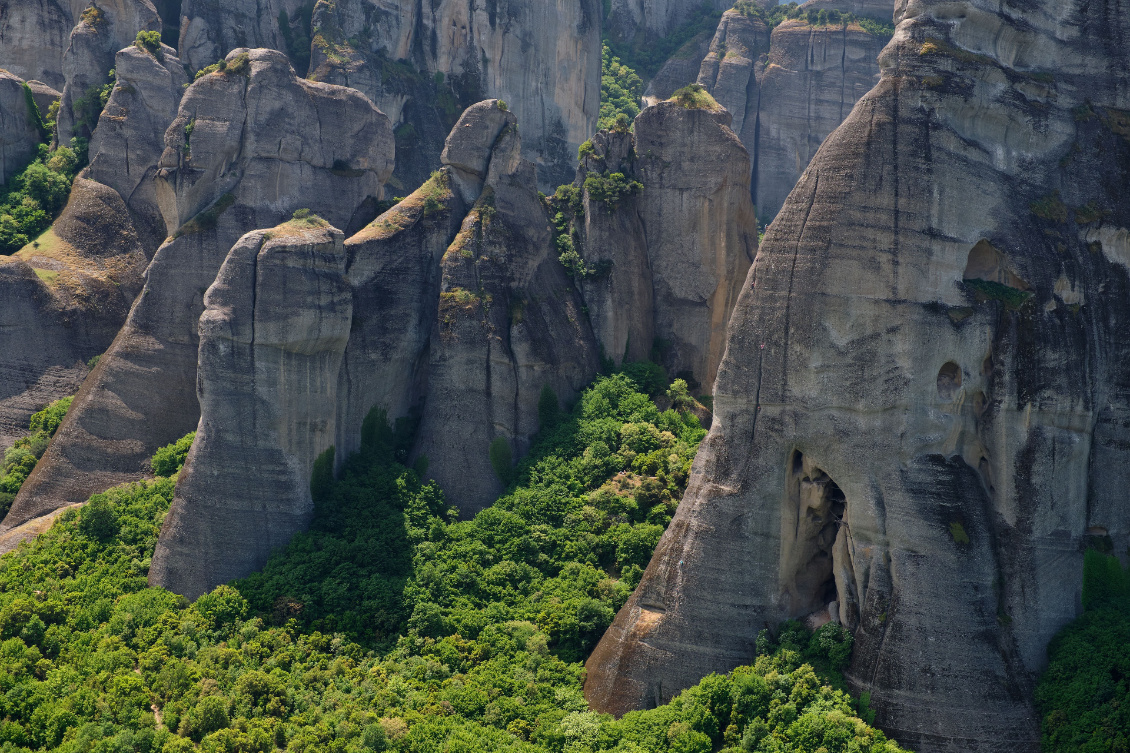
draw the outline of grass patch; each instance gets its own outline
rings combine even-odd
[[[52,285],[57,279],[59,275],[59,272],[55,271],[37,268],[33,268],[37,276],[47,284]]]

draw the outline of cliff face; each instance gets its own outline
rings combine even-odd
[[[301,0],[182,0],[178,51],[193,71],[206,67],[225,57],[231,50],[239,48],[269,48],[285,51],[287,46],[285,36],[279,24],[281,10],[291,18],[303,4]],[[298,71],[303,77],[307,71]]]
[[[705,389],[713,382],[723,351],[727,321],[757,247],[756,223],[749,193],[749,156],[729,126],[730,116],[726,111],[689,108],[670,100],[646,109],[635,119],[634,134],[601,132],[593,141],[594,152],[586,157],[576,182],[583,189],[584,217],[580,240],[587,272],[582,282],[586,305],[604,353],[616,362],[654,357],[670,371]],[[615,196],[605,187],[618,173],[640,182],[636,195]]]
[[[58,143],[67,144],[73,136],[90,137],[103,106],[98,94],[108,82],[108,74],[113,69],[116,53],[134,42],[138,31],[161,31],[161,21],[151,0],[108,0],[77,14],[62,61],[62,71],[65,82],[62,91],[62,100],[57,123]]]
[[[717,11],[727,10],[733,3],[723,0],[708,0],[704,3],[699,0],[611,0],[609,13],[606,20],[607,30],[612,39],[618,42],[626,42],[642,38],[654,40],[669,35],[705,6]]]
[[[234,245],[204,299],[205,309],[200,319],[199,378],[200,424],[153,558],[150,579],[178,593],[196,595],[263,566],[270,553],[307,525],[313,512],[310,480],[316,457],[333,446],[337,378],[350,329],[352,304],[342,233],[322,222],[295,220],[271,230],[249,233]]]
[[[0,70],[0,185],[6,183],[9,178],[24,168],[33,157],[40,138],[27,103],[27,99],[22,80],[6,71]]]
[[[1019,8],[986,2],[912,2],[882,59],[883,78],[818,152],[766,236],[730,323],[727,350],[715,387],[715,424],[695,463],[690,487],[637,590],[589,660],[586,695],[596,708],[617,713],[667,699],[704,675],[750,661],[759,629],[810,614],[838,620],[856,633],[849,681],[871,695],[878,723],[906,746],[921,751],[1037,751],[1040,739],[1030,695],[1050,637],[1077,613],[1084,543],[1093,536],[1124,552],[1130,542],[1126,497],[1126,350],[1129,210],[1119,194],[1130,174],[1126,48],[1113,42],[1130,29],[1130,14],[1049,0]]]
[[[39,80],[56,89],[62,89],[65,82],[62,70],[62,58],[78,16],[86,6],[85,2],[58,2],[54,0],[7,0],[0,4],[0,67],[25,80]]]
[[[363,223],[393,166],[392,130],[384,115],[356,91],[297,79],[283,54],[270,50],[234,51],[227,72],[205,75],[186,91],[176,118],[165,133],[165,149],[159,165],[156,193],[170,238],[158,250],[147,270],[145,286],[123,328],[78,396],[45,456],[23,487],[2,527],[9,528],[63,505],[85,500],[91,493],[144,474],[144,463],[154,450],[192,430],[200,415],[196,396],[197,322],[203,310],[203,297],[236,239],[255,228],[273,227],[301,208],[309,208],[340,227]]]
[[[446,131],[429,127],[429,118],[451,127],[456,106],[467,106],[486,96],[505,100],[523,125],[523,155],[537,166],[538,182],[545,191],[570,180],[577,147],[595,130],[600,94],[600,2],[587,0],[552,5],[528,0],[445,0],[429,5],[399,0],[390,8],[370,0],[342,0],[332,5],[318,5],[313,18],[314,43],[311,69],[317,79],[358,87],[398,124],[402,114],[410,115],[412,130],[400,140],[411,163],[397,171],[408,188],[418,185],[436,165]]]

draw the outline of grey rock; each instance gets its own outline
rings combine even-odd
[[[156,198],[155,180],[159,162],[164,150],[164,134],[176,115],[187,79],[180,61],[171,48],[164,46],[161,61],[148,52],[131,45],[118,52],[115,64],[116,84],[92,137],[89,148],[90,156],[89,177],[115,189],[125,200],[147,248],[155,250],[168,234]]]
[[[102,353],[111,343],[140,287],[147,258],[124,203],[114,190],[81,177],[75,180],[68,205],[50,230],[38,242],[9,257],[0,257],[0,349],[6,355],[0,361],[0,449],[26,433],[30,415],[54,400],[75,393],[87,375],[87,360]]]
[[[62,62],[65,82],[57,124],[57,137],[60,143],[67,144],[73,136],[89,138],[94,129],[103,106],[99,98],[100,90],[109,83],[108,76],[114,65],[116,52],[133,43],[139,31],[161,31],[161,21],[151,0],[104,0],[76,18]]]
[[[7,0],[0,4],[0,67],[25,80],[40,80],[55,89],[62,89],[65,82],[62,62],[72,29],[86,4],[73,2],[59,2],[55,0]]]
[[[179,55],[194,72],[222,59],[235,48],[269,48],[286,51],[285,38],[279,26],[279,13],[284,10],[292,17],[303,4],[303,0],[184,0],[181,6],[180,32],[178,46]],[[298,71],[303,77],[307,71]]]
[[[601,4],[595,0],[581,0],[556,6],[528,0],[449,0],[423,5],[412,0],[395,0],[390,4],[364,0],[341,0],[333,4],[320,4],[314,13],[311,70],[315,79],[358,87],[397,123],[411,124],[416,135],[405,141],[411,169],[397,172],[406,187],[416,186],[436,167],[439,150],[456,110],[487,97],[505,100],[522,125],[524,156],[537,166],[539,186],[548,191],[571,179],[577,147],[595,130],[600,98]]]
[[[158,200],[171,238],[158,250],[147,270],[145,286],[113,345],[98,365],[99,384],[74,404],[64,427],[24,486],[2,526],[8,528],[67,504],[84,501],[91,493],[142,475],[153,451],[192,430],[200,417],[196,394],[197,322],[203,310],[203,297],[235,241],[252,229],[275,226],[300,208],[309,208],[335,226],[348,227],[373,215],[370,206],[379,199],[394,158],[389,121],[362,95],[349,89],[297,79],[284,54],[270,50],[234,51],[229,58],[230,62],[247,55],[245,72],[214,73],[195,81],[182,98],[178,116],[167,130],[157,183]],[[75,441],[64,429],[73,424]]]
[[[894,4],[889,0],[809,0],[800,6],[805,10],[819,10],[823,9],[838,10],[885,23],[891,23],[894,11]]]
[[[174,502],[163,526],[150,569],[149,581],[191,598],[262,567],[273,549],[286,544],[294,533],[304,529],[312,516],[311,477],[316,458],[334,445],[337,378],[350,331],[352,302],[342,233],[324,223],[293,221],[271,230],[248,233],[235,244],[205,296],[205,310],[200,319],[199,382],[200,421],[188,462],[178,481]]]
[[[701,32],[687,42],[669,58],[648,82],[641,100],[644,106],[650,106],[670,98],[677,89],[696,82],[702,62],[710,51],[713,35],[709,32]]]
[[[634,41],[638,39],[655,40],[670,34],[687,21],[705,5],[716,11],[725,11],[734,4],[725,0],[708,0],[704,3],[699,0],[611,0],[610,11],[606,20],[609,37],[618,42]]]
[[[656,356],[672,375],[684,376],[693,386],[709,389],[724,351],[726,325],[757,249],[756,221],[749,193],[749,155],[729,126],[730,116],[725,110],[687,109],[671,100],[645,109],[635,120],[633,134],[600,133],[593,141],[595,154],[587,158],[577,177],[581,186],[588,174],[624,173],[642,183],[642,192],[611,207],[596,200],[586,189],[582,256],[593,273],[582,283],[592,322],[605,354],[616,362]]]
[[[32,92],[34,100],[40,112],[42,117],[46,120],[51,105],[56,101],[61,99],[61,92],[53,88],[42,82],[30,79],[27,83]]]
[[[28,164],[34,156],[37,146],[40,142],[40,135],[34,124],[33,117],[27,105],[27,99],[22,80],[6,71],[0,70],[0,186],[5,183]]]
[[[616,713],[663,701],[703,676],[751,661],[758,630],[836,604],[839,620],[856,632],[849,684],[870,694],[878,725],[907,747],[920,751],[1038,751],[1040,734],[1031,695],[1051,637],[1078,613],[1086,537],[1108,537],[1116,552],[1130,545],[1126,495],[1126,346],[1130,211],[1119,192],[1130,151],[1122,114],[1130,104],[1119,74],[1130,66],[1125,47],[1105,43],[1130,29],[1125,11],[1099,18],[1084,3],[1036,2],[1023,9],[980,1],[908,3],[894,39],[880,57],[884,77],[820,149],[768,232],[729,325],[728,347],[714,389],[715,422],[693,468],[690,488],[636,591],[588,662],[587,697],[595,708]]]

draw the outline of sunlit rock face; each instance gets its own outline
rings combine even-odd
[[[903,2],[896,36],[881,54],[882,79],[820,148],[766,235],[729,325],[728,345],[715,387],[715,423],[696,461],[690,487],[640,585],[588,662],[587,697],[596,708],[617,713],[663,702],[705,675],[751,661],[757,632],[792,617],[836,618],[856,634],[849,682],[871,696],[879,725],[908,747],[920,751],[1037,751],[1039,734],[1031,693],[1051,636],[1078,613],[1084,543],[1095,536],[1121,553],[1130,545],[1130,510],[1126,502],[1130,355],[1124,333],[1130,325],[1130,209],[1121,196],[1130,176],[1128,53],[1116,40],[1130,29],[1130,11],[1080,2],[1032,2],[1022,7],[979,2]]]

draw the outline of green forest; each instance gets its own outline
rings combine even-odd
[[[154,468],[170,475],[109,490],[62,516],[51,530],[0,559],[0,750],[109,751],[570,751],[898,751],[898,747],[859,718],[871,712],[847,694],[838,671],[850,656],[851,635],[832,625],[813,635],[794,623],[758,640],[762,653],[751,666],[707,678],[666,706],[616,719],[589,711],[582,695],[583,661],[634,587],[685,488],[691,461],[705,433],[689,410],[660,410],[639,383],[666,397],[652,367],[600,378],[567,413],[548,390],[540,405],[544,427],[530,455],[515,468],[509,492],[472,520],[460,521],[440,490],[402,462],[410,431],[390,428],[376,411],[365,422],[363,448],[318,496],[315,524],[257,574],[189,602],[145,583],[149,563],[191,436],[156,453]]]

